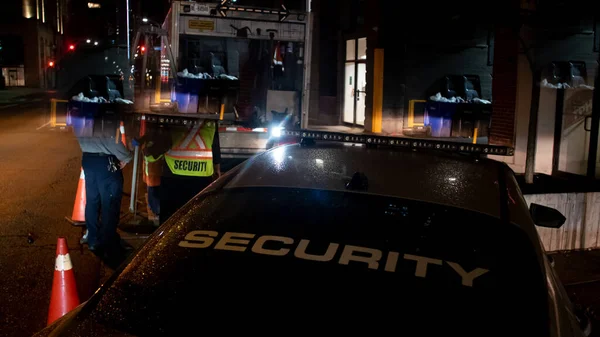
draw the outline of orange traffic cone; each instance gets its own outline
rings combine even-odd
[[[64,237],[59,237],[57,243],[55,267],[52,288],[47,324],[49,325],[79,305],[80,301],[78,295],[71,261],[66,240]]]
[[[85,181],[85,177],[83,169],[81,169],[80,177],[78,187],[71,218],[67,217],[66,218],[72,225],[77,226],[85,226],[85,206],[86,202]]]

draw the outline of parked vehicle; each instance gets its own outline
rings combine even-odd
[[[511,171],[505,164],[485,158],[485,154],[511,155],[512,149],[503,147],[317,132],[282,131],[282,137],[300,136],[300,144],[280,146],[246,161],[208,187],[165,223],[130,260],[84,304],[36,336],[160,336],[190,335],[203,333],[295,335],[329,333],[334,334],[456,336],[584,336],[585,317],[577,317],[541,245],[535,226],[560,227],[566,219],[556,210],[533,204],[528,208]]]

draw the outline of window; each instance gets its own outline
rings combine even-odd
[[[24,73],[24,67],[11,67],[9,68],[2,68],[2,74],[4,78],[5,84],[8,87],[25,86]]]

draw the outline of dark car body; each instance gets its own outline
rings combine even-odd
[[[246,161],[207,188],[167,221],[128,262],[84,304],[38,336],[174,336],[212,334],[250,335],[254,334],[305,335],[333,334],[431,336],[583,336],[576,315],[543,250],[532,218],[511,170],[503,163],[466,155],[433,151],[394,150],[338,143],[318,142],[310,146],[291,145],[279,147]]]

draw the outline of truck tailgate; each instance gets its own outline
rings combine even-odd
[[[231,127],[223,127],[219,129],[219,136],[222,158],[248,158],[256,154],[266,151],[269,138],[269,134],[265,128],[255,129],[250,129]]]

